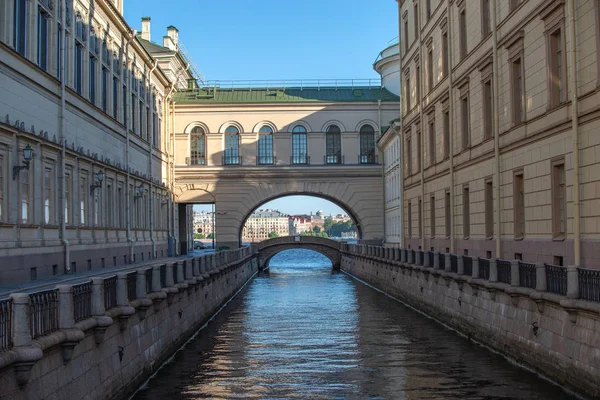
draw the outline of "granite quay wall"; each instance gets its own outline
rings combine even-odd
[[[515,261],[479,259],[458,255],[373,246],[342,244],[341,269],[351,275],[366,282],[519,363],[535,370],[582,395],[596,398],[600,396],[600,272],[576,267],[561,267],[539,263],[532,264]]]
[[[259,270],[254,246],[195,257],[181,258],[175,261],[152,263],[107,277],[92,278],[86,283],[59,285],[52,289],[33,293],[12,293],[8,299],[0,300],[0,398],[21,399],[117,399],[126,398],[187,340],[232,296]]]

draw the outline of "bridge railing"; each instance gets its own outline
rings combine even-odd
[[[303,236],[299,235],[297,236],[284,236],[265,240],[258,243],[258,249],[262,250],[268,247],[279,245],[290,244],[297,244],[299,245],[304,244],[321,245],[337,249],[339,250],[342,243],[338,241],[326,238],[319,237],[315,236]]]
[[[566,267],[540,263],[530,263],[517,260],[489,259],[437,252],[430,253],[419,250],[400,248],[394,248],[357,244],[340,246],[340,250],[344,253],[359,257],[371,258],[401,266],[421,267],[478,280],[496,282],[501,285],[516,286],[539,292],[545,292],[550,295],[585,300],[591,302],[600,303],[600,270],[582,268],[575,266]]]

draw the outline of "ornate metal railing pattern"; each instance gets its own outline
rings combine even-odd
[[[5,300],[1,300],[0,303],[0,352],[6,350],[10,349],[12,346],[12,301],[9,299]]]
[[[496,261],[498,276],[498,281],[504,283],[510,284],[511,282],[511,262],[509,261],[497,259]]]
[[[600,270],[594,270],[582,268],[578,268],[579,284],[579,294],[580,298],[587,300],[596,302],[600,302]]]
[[[472,274],[472,258],[468,256],[463,256],[463,262],[464,270],[463,274],[466,275],[471,276]]]
[[[83,284],[74,285],[72,294],[73,298],[73,303],[74,317],[75,323],[80,321],[92,317],[92,282],[81,283]]]
[[[529,288],[536,289],[537,280],[536,275],[536,264],[519,261],[519,282],[520,286]]]
[[[117,306],[117,276],[113,276],[104,279],[104,301],[105,309],[108,310]]]
[[[127,292],[128,300],[135,300],[137,297],[137,272],[134,271],[127,274]]]
[[[488,259],[483,258],[479,259],[479,277],[482,279],[489,280],[490,274],[490,260]]]
[[[59,315],[58,304],[58,289],[53,289],[30,294],[29,297],[30,319],[30,333],[33,339],[58,330]]]
[[[451,272],[456,273],[458,272],[458,262],[457,257],[455,254],[451,254],[450,257],[450,263],[451,261],[450,270]]]
[[[567,271],[566,267],[557,266],[555,265],[545,264],[546,276],[546,289],[548,292],[563,295],[567,295]]]

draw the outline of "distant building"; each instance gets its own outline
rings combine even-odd
[[[194,234],[202,234],[206,236],[210,235],[213,231],[214,221],[214,212],[200,211],[202,212],[194,212]]]
[[[269,238],[269,233],[274,233],[278,236],[287,236],[290,234],[289,221],[289,216],[276,210],[267,209],[265,210],[259,210],[253,213],[247,220],[242,233],[242,240],[245,241],[255,242],[264,240]]]
[[[303,233],[311,230],[312,228],[311,219],[306,216],[289,216],[289,235],[299,235]]]

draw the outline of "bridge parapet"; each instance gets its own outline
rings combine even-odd
[[[259,264],[261,268],[267,268],[271,258],[280,252],[290,249],[301,248],[315,251],[329,258],[334,269],[339,269],[341,254],[340,250],[343,244],[334,240],[326,238],[311,236],[287,236],[264,240],[258,244]]]

